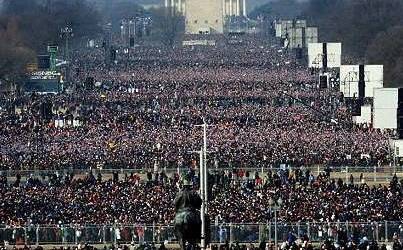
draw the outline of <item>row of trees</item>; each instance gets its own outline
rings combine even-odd
[[[403,40],[403,0],[310,0],[306,1],[290,0],[276,0],[256,9],[252,14],[256,16],[260,15],[275,18],[302,18],[307,19],[309,23],[319,27],[320,39],[323,41],[341,41],[343,44],[343,50],[344,54],[349,56],[349,63],[352,58],[354,63],[360,63],[383,64],[385,71],[385,86],[403,86],[403,52],[402,48]]]
[[[68,25],[73,29],[75,38],[78,39],[85,37],[90,37],[100,32],[99,24],[101,19],[99,13],[89,5],[87,1],[79,0],[32,0],[28,1],[24,0],[4,0],[2,17],[10,19],[16,19],[19,27],[19,31],[26,46],[38,52],[43,52],[49,42],[57,43],[61,41],[60,34],[60,29]]]
[[[395,26],[388,29],[387,31],[378,33],[378,34],[368,47],[366,55],[367,62],[371,64],[383,64],[385,71],[385,85],[392,87],[403,87],[403,26]]]
[[[296,17],[301,16],[303,10],[306,6],[307,3],[296,0],[274,0],[276,1],[271,1],[263,5],[257,7],[250,12],[249,17],[256,19],[259,17],[263,17],[267,20],[274,20],[278,18],[291,19]]]
[[[8,85],[9,82],[14,82],[20,80],[23,76],[27,63],[32,62],[35,57],[34,51],[25,45],[21,36],[21,33],[18,26],[18,21],[15,19],[9,19],[1,18],[0,21],[0,80],[3,86],[1,86],[2,88]]]
[[[368,46],[378,33],[383,32],[391,27],[403,24],[403,0],[359,0],[355,1],[347,0],[311,0],[307,5],[304,15],[309,18],[311,22],[319,26],[320,30],[320,35],[322,39],[330,41],[342,40],[346,52],[353,56],[364,57]]]
[[[347,0],[310,0],[304,14],[312,22],[319,27],[321,39],[325,41],[341,41],[343,44],[343,51],[352,58],[357,58],[356,63],[384,64],[385,73],[385,85],[390,87],[395,86],[403,86],[403,66],[403,52],[402,48],[403,40],[403,30],[401,26],[403,23],[403,0],[359,0],[355,1]]]
[[[169,10],[153,9],[147,13],[144,9],[132,0],[116,0],[112,1],[84,0],[4,0],[0,17],[0,82],[14,82],[24,78],[27,63],[32,63],[36,61],[36,55],[46,53],[48,43],[63,44],[63,39],[60,32],[61,28],[68,26],[72,28],[74,36],[71,40],[73,46],[83,44],[82,42],[103,34],[102,26],[106,23],[112,23],[113,31],[120,32],[120,20],[127,18],[148,15],[152,16],[154,29],[152,39],[162,42],[168,46],[172,46],[177,39],[178,35],[183,33],[184,18]]]
[[[86,1],[78,0],[32,0],[28,1],[24,0],[4,0],[0,20],[0,80],[3,82],[14,82],[24,77],[26,67],[27,63],[32,63],[36,61],[36,54],[45,53],[48,43],[61,43],[60,31],[62,27],[69,26],[73,28],[75,40],[93,36],[100,32],[100,18],[99,13],[92,8]]]

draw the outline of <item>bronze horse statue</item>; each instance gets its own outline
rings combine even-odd
[[[191,186],[186,183],[181,190],[177,195],[175,199],[175,209],[176,213],[175,218],[175,233],[180,245],[182,250],[191,250],[198,249],[198,244],[201,239],[201,221],[200,210],[202,203],[202,201],[200,197],[195,191],[191,190]]]

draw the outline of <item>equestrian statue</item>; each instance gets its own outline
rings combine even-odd
[[[182,250],[190,250],[199,249],[198,244],[201,239],[201,220],[200,209],[202,204],[202,200],[199,195],[196,191],[192,190],[192,186],[188,180],[184,180],[182,188],[176,196],[175,201],[175,233],[180,245]]]

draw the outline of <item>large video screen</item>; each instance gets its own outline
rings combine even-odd
[[[50,93],[57,93],[62,90],[61,89],[61,75],[59,72],[53,71],[36,71],[38,72],[33,72],[30,77],[25,83],[23,87],[24,92],[30,92],[45,93],[43,94]]]
[[[58,93],[61,89],[61,87],[59,81],[55,79],[46,79],[48,80],[40,79],[29,79],[24,85],[24,92],[28,92],[47,93]]]

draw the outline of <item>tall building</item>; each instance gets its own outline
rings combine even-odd
[[[186,0],[163,0],[165,1],[165,5],[163,5],[167,8],[171,8],[175,11],[179,13],[185,14],[186,12]]]
[[[224,17],[225,16],[247,16],[246,1],[247,0],[222,0],[223,10]]]
[[[223,33],[224,25],[223,10],[221,0],[204,0],[201,4],[201,0],[186,0],[185,25],[187,34],[217,34]]]
[[[174,11],[180,13],[185,16],[186,22],[186,34],[199,34],[201,33],[206,34],[223,33],[224,29],[224,23],[227,17],[238,16],[247,16],[246,0],[164,0],[166,8],[170,8]]]

